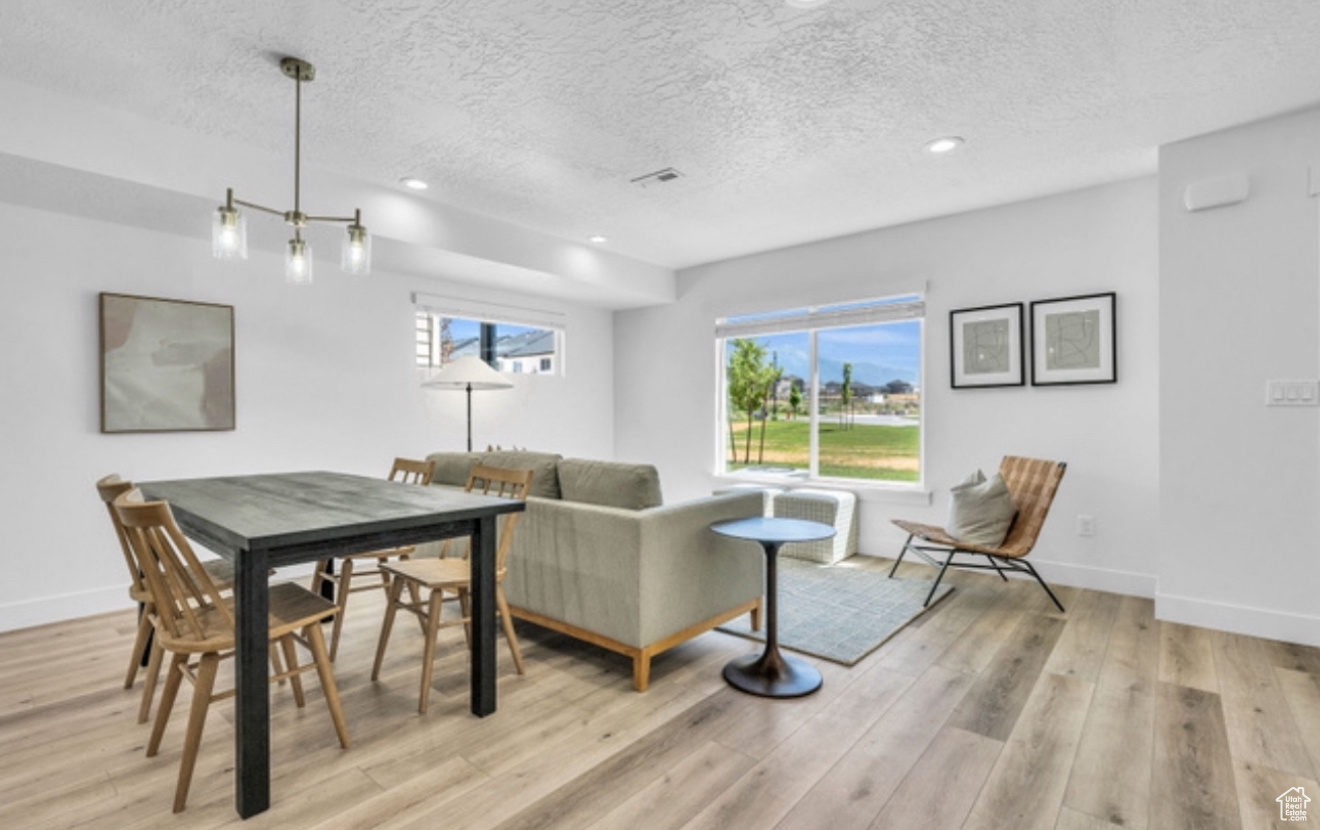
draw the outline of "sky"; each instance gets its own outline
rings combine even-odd
[[[842,363],[852,362],[854,381],[878,387],[893,380],[903,380],[915,386],[920,386],[921,320],[903,321],[847,328],[819,330],[818,347],[822,383],[842,380]],[[809,337],[806,332],[757,336],[754,340],[766,347],[768,358],[776,360],[786,375],[794,375],[806,379],[810,377],[809,352]]]

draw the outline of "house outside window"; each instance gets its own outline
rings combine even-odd
[[[508,322],[464,316],[430,308],[418,308],[415,314],[416,344],[415,354],[416,364],[420,369],[435,369],[466,355],[477,355],[500,372],[554,375],[562,374],[563,328],[555,326],[544,327],[518,322]]]
[[[922,360],[924,302],[919,294],[884,299],[726,318],[716,322],[722,386],[718,472],[767,479],[843,479],[918,485],[922,479]]]

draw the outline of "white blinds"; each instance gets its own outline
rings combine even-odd
[[[566,315],[560,312],[503,304],[493,303],[415,292],[412,297],[417,309],[440,316],[475,320],[485,322],[510,324],[563,332],[566,327]]]
[[[924,299],[918,295],[895,300],[801,309],[782,313],[725,318],[716,322],[716,337],[721,338],[742,337],[819,329],[847,327],[910,319],[924,318]]]

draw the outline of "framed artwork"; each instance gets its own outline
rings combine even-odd
[[[951,383],[953,388],[1021,386],[1025,384],[1025,358],[1023,349],[1024,305],[1019,303],[954,310],[950,312],[950,329]]]
[[[235,426],[234,323],[233,306],[105,293],[99,294],[100,330],[101,429],[102,433],[233,430]]]
[[[1032,385],[1116,383],[1116,293],[1105,293],[1031,302],[1031,314]]]

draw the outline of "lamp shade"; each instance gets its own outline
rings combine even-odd
[[[459,358],[443,366],[432,379],[423,384],[423,388],[465,390],[488,390],[512,388],[513,384],[507,381],[500,373],[476,356],[468,355]]]

